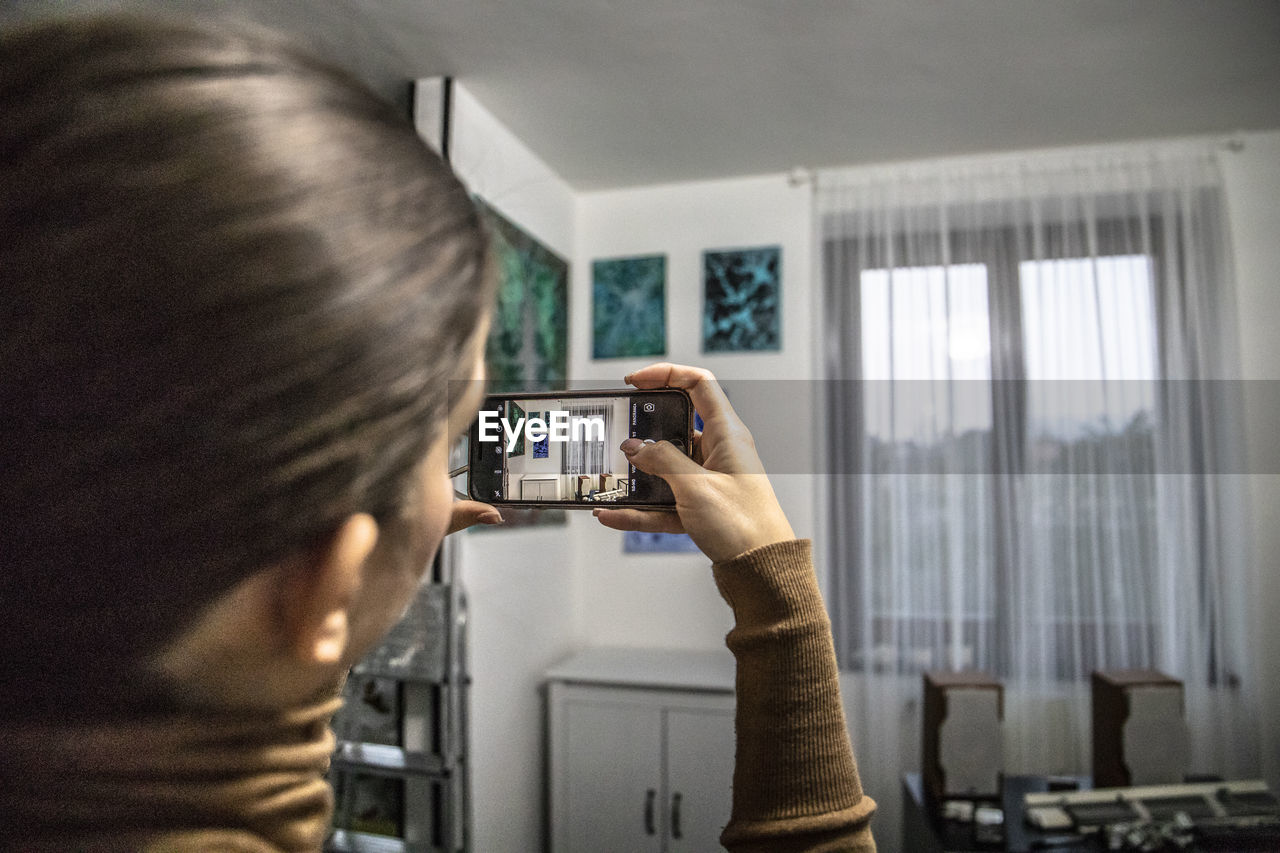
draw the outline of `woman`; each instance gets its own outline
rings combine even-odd
[[[344,674],[398,619],[446,532],[501,519],[490,506],[452,500],[447,450],[480,401],[448,398],[449,381],[479,378],[493,285],[483,231],[463,187],[393,111],[351,78],[268,34],[111,17],[42,24],[3,36],[0,92],[0,271],[5,288],[0,356],[4,488],[0,720],[0,847],[28,850],[312,850],[323,844],[333,800],[323,776],[334,743],[327,727]],[[729,643],[739,657],[739,751],[733,819],[724,840],[732,849],[870,849],[870,801],[861,795],[841,717],[830,638],[805,544],[795,541],[742,426],[706,372],[658,364],[628,377],[637,387],[686,386],[707,423],[697,465],[665,444],[623,447],[638,467],[668,476],[678,499],[677,515],[601,510],[599,520],[618,529],[686,529],[715,563],[716,579],[739,618]]]

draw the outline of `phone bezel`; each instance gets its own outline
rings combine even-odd
[[[468,429],[468,493],[472,499],[496,506],[510,507],[514,509],[569,509],[634,508],[661,511],[674,511],[674,501],[661,503],[630,500],[602,502],[576,501],[529,501],[513,499],[496,500],[479,496],[476,489],[476,463],[481,445],[478,439],[478,419]],[[694,409],[690,395],[684,389],[676,388],[641,389],[624,388],[618,389],[569,390],[538,392],[487,393],[481,407],[487,406],[493,399],[514,400],[527,410],[522,401],[574,398],[607,398],[661,395],[676,395],[683,400],[685,408],[684,452],[692,457],[694,426]]]

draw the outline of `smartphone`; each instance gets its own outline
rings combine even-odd
[[[667,441],[691,455],[694,411],[689,395],[681,389],[630,390],[568,391],[495,395],[487,397],[469,433],[468,490],[472,499],[488,503],[533,508],[674,507],[674,496],[665,481],[633,467],[618,446],[628,437]]]

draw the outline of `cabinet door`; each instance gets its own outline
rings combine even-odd
[[[669,832],[668,849],[672,853],[701,853],[720,849],[718,837],[730,818],[735,745],[733,711],[710,709],[700,710],[673,708],[666,711],[666,742],[668,769],[667,827]]]
[[[663,834],[661,788],[662,716],[659,708],[569,698],[565,704],[565,757],[566,761],[565,808],[561,814],[568,824],[560,838],[568,838],[565,853],[658,853],[662,848]]]

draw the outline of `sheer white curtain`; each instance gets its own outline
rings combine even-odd
[[[607,403],[593,402],[591,403],[569,403],[566,408],[572,425],[574,418],[597,419],[603,422],[604,440],[573,440],[566,443],[562,456],[561,475],[585,475],[606,473],[610,470],[607,466],[608,452],[617,442],[610,443],[612,412],[612,407]]]
[[[1244,517],[1237,477],[1234,365],[1232,284],[1215,147],[1194,143],[1014,155],[819,174],[816,205],[823,249],[829,457],[842,475],[830,478],[830,599],[861,767],[883,808],[877,827],[893,849],[900,773],[919,769],[920,672],[974,667],[997,675],[1006,683],[1005,768],[1012,773],[1089,772],[1089,676],[1093,669],[1158,668],[1185,681],[1194,771],[1236,776],[1256,771],[1257,717],[1249,702],[1254,674],[1244,671]]]

